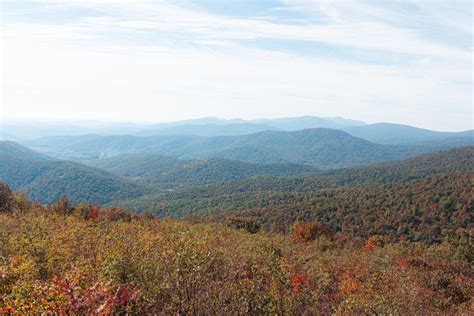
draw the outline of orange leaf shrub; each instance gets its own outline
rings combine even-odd
[[[291,284],[293,291],[293,293],[297,294],[301,292],[302,289],[307,285],[308,279],[306,275],[302,274],[294,274],[291,278]]]
[[[369,237],[365,246],[364,249],[367,252],[371,252],[378,247],[383,247],[385,243],[385,239],[381,236],[372,236],[370,237]]]
[[[294,243],[299,243],[311,241],[316,239],[320,237],[325,237],[332,238],[332,232],[328,228],[321,224],[317,222],[296,222],[293,227],[291,238]]]

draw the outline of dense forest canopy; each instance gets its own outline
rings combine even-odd
[[[91,165],[137,181],[137,182],[158,188],[172,188],[180,186],[187,186],[242,179],[263,175],[280,176],[286,176],[306,173],[317,172],[317,168],[306,165],[290,164],[253,164],[234,160],[215,158],[200,160],[189,160],[155,154],[124,154],[115,157],[93,161],[88,164]]]

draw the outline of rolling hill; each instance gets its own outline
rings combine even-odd
[[[30,149],[19,144],[11,141],[6,140],[4,141],[0,141],[0,159],[3,163],[9,160],[17,160],[19,159],[31,161],[31,160],[36,161],[41,161],[52,160],[53,158]]]
[[[115,157],[92,161],[88,164],[97,167],[125,177],[130,178],[138,182],[155,187],[162,187],[169,188],[186,185],[194,185],[242,179],[260,175],[267,175],[278,176],[299,174],[318,171],[318,169],[310,166],[290,164],[252,164],[233,160],[214,158],[203,160],[183,160],[172,157],[155,154],[124,154]]]
[[[148,189],[131,181],[106,171],[72,162],[54,160],[32,151],[16,143],[3,141],[0,145],[0,181],[5,183],[15,190],[23,191],[36,200],[43,203],[51,203],[57,201],[62,195],[66,195],[75,203],[108,203],[122,199],[136,197],[150,192]]]
[[[265,176],[223,183],[197,186],[180,189],[173,192],[165,192],[147,195],[126,202],[122,205],[139,211],[148,210],[157,210],[157,202],[160,202],[159,211],[167,210],[167,215],[176,214],[185,211],[204,211],[208,205],[206,199],[228,201],[235,200],[243,202],[237,195],[249,194],[263,197],[270,192],[296,193],[303,193],[316,192],[321,190],[330,189],[361,187],[376,187],[382,185],[388,186],[422,180],[426,178],[447,174],[466,174],[474,171],[474,147],[464,147],[437,153],[421,155],[402,161],[380,163],[364,166],[330,170],[313,174],[275,177]],[[162,201],[169,201],[168,208],[164,207]],[[228,205],[230,211],[234,205],[233,202]]]
[[[453,232],[460,227],[467,228],[472,222],[472,178],[474,174],[474,147],[466,147],[429,155],[423,155],[399,162],[384,163],[356,168],[333,170],[320,174],[285,177],[262,177],[230,182],[223,184],[213,184],[186,188],[174,191],[142,196],[136,199],[123,202],[121,206],[138,211],[149,210],[160,216],[182,216],[211,215],[222,221],[235,217],[261,224],[269,231],[288,232],[295,221],[319,221],[334,231],[354,234],[365,237],[376,234],[386,235],[394,239],[405,238],[407,233],[410,240],[437,242],[449,231]]]

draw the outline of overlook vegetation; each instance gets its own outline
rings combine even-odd
[[[162,220],[149,214],[139,216],[115,207],[109,208],[87,205],[72,206],[65,197],[53,205],[45,207],[29,202],[23,195],[13,194],[4,184],[0,187],[0,312],[7,314],[67,313],[78,314],[103,313],[156,314],[333,314],[472,314],[473,293],[472,244],[468,230],[461,228],[445,236],[439,244],[427,244],[402,241],[391,243],[383,236],[371,236],[366,240],[330,230],[316,222],[294,222],[290,236],[262,233],[250,233],[248,227],[235,220],[224,225],[207,221],[193,224],[185,221]]]

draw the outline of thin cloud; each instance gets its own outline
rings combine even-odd
[[[472,94],[471,51],[441,40],[433,41],[420,31],[429,19],[432,23],[447,24],[445,20],[434,20],[432,13],[424,15],[421,8],[416,14],[358,2],[349,5],[345,2],[323,7],[319,2],[311,7],[290,3],[280,5],[277,10],[300,12],[299,18],[307,22],[294,24],[274,18],[241,18],[211,13],[202,8],[151,1],[67,1],[52,6],[49,1],[42,10],[63,11],[74,17],[55,24],[47,19],[14,20],[14,14],[3,23],[4,79],[5,116],[18,117],[28,112],[31,116],[52,115],[58,118],[134,119],[167,120],[201,116],[246,117],[278,116],[310,114],[328,116],[343,116],[370,121],[395,121],[439,129],[470,129]],[[272,39],[324,43],[327,49],[336,48],[349,54],[293,53],[291,44],[288,50],[270,49],[261,43],[261,39]],[[350,57],[356,49],[362,49],[367,56],[383,51],[396,57],[397,63],[371,63],[369,57],[362,62]],[[411,17],[405,26],[396,21],[405,16]],[[84,9],[92,10],[96,14],[83,16]],[[462,33],[462,28],[452,27]]]
[[[303,2],[294,7],[290,4],[286,5],[288,10],[301,10],[307,14],[312,13],[322,15],[324,23],[310,23],[303,25],[294,25],[259,19],[245,19],[220,16],[200,10],[195,10],[163,2],[139,1],[81,1],[65,2],[63,6],[69,6],[73,9],[79,7],[93,9],[103,12],[108,16],[80,18],[69,25],[84,27],[86,32],[93,27],[99,33],[112,29],[131,32],[143,31],[148,32],[167,32],[167,36],[176,38],[183,42],[222,41],[233,41],[268,38],[313,41],[342,46],[385,51],[397,53],[432,56],[470,61],[472,52],[430,41],[422,37],[419,28],[421,19],[420,14],[412,15],[412,19],[407,19],[408,13],[385,9],[380,6],[369,5],[359,1],[340,1],[335,4],[324,1],[318,2]],[[395,21],[410,21],[414,28],[397,27]],[[446,20],[453,21],[448,17],[443,17],[442,22]]]

